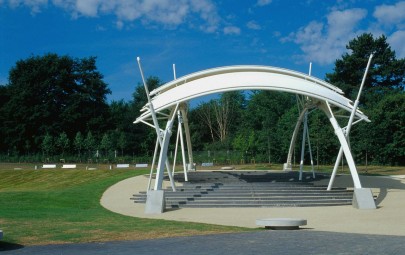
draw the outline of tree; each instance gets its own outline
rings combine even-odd
[[[225,146],[225,142],[229,137],[229,133],[233,131],[237,130],[237,125],[234,123],[238,123],[238,119],[241,118],[243,110],[245,107],[245,99],[244,94],[239,91],[233,91],[231,92],[227,92],[222,94],[219,99],[213,99],[208,102],[200,104],[194,112],[198,115],[199,119],[203,122],[208,129],[212,142],[218,141]]]
[[[137,125],[132,125],[126,133],[128,142],[127,146],[134,149],[133,153],[137,153],[147,155],[153,153],[156,139],[156,133],[154,129],[145,127],[145,125],[141,124],[135,124]],[[143,106],[148,102],[143,84],[138,84],[133,95],[133,100],[130,102],[131,106],[130,113],[132,118],[135,118],[140,115],[140,112]],[[151,91],[162,85],[163,83],[159,78],[151,76],[146,81],[149,91]],[[130,122],[132,123],[134,119]]]
[[[107,127],[106,119],[108,119],[108,106],[106,102],[106,95],[110,93],[106,83],[102,80],[103,76],[98,72],[95,63],[97,58],[93,57],[78,59],[74,59],[68,56],[59,56],[55,54],[47,54],[43,56],[33,56],[27,59],[18,61],[15,66],[11,68],[9,75],[9,84],[5,87],[7,101],[2,104],[0,110],[4,119],[2,126],[6,144],[11,147],[16,147],[20,152],[24,150],[24,146],[27,140],[35,151],[40,147],[42,134],[48,133],[54,137],[64,132],[71,138],[79,131],[84,132],[91,130],[95,132],[103,132]]]
[[[124,132],[120,132],[118,137],[117,144],[118,147],[121,151],[121,156],[124,156],[124,150],[127,145],[127,141],[126,136]]]
[[[96,142],[91,131],[89,131],[86,136],[85,140],[84,141],[84,145],[86,149],[88,152],[89,156],[91,155],[91,151],[93,151],[94,150],[96,146]]]
[[[367,153],[368,161],[375,163],[389,164],[392,165],[405,165],[405,92],[402,92],[387,94],[370,109],[368,111],[369,118],[374,121],[371,123],[365,123],[356,129],[354,140],[352,144],[353,149],[360,159],[364,161]]]
[[[78,156],[80,159],[81,155],[81,151],[83,147],[84,143],[84,140],[82,135],[80,131],[78,132],[77,132],[75,137],[73,143],[75,149],[78,153]]]
[[[245,101],[243,94],[239,91],[233,91],[231,92],[227,92],[222,94],[219,100],[214,101],[213,107],[216,124],[217,128],[213,130],[215,130],[220,142],[224,142],[228,138],[231,127],[231,123],[235,121],[238,115],[239,110],[243,109]]]
[[[108,157],[108,153],[110,149],[111,151],[112,145],[112,143],[110,138],[108,134],[106,133],[105,133],[102,138],[101,142],[100,143],[100,147],[103,151],[104,149],[105,156]]]
[[[272,162],[282,161],[287,155],[281,154],[281,149],[280,143],[284,143],[286,141],[280,141],[280,132],[284,132],[284,130],[277,130],[277,126],[282,118],[292,107],[296,108],[295,96],[289,93],[276,92],[270,91],[252,91],[250,99],[247,103],[247,108],[243,115],[242,128],[247,131],[251,130],[255,130],[257,139],[257,150],[268,157],[265,158],[269,159],[271,153]],[[285,137],[287,144],[291,138],[289,134]],[[298,116],[291,116],[296,119]],[[293,114],[296,114],[295,109]],[[295,121],[291,124],[294,125]]]
[[[214,104],[216,104],[214,100],[210,100],[209,102],[201,103],[196,111],[194,111],[199,117],[208,129],[209,131],[210,136],[212,140],[212,142],[215,142],[214,129],[214,118],[213,114],[214,110]]]
[[[370,34],[363,34],[349,42],[349,44],[345,47],[351,51],[344,54],[341,59],[336,60],[335,65],[334,72],[326,75],[328,81],[342,88],[349,98],[356,98],[369,55],[374,52],[374,57],[360,102],[362,110],[367,114],[373,123],[360,123],[358,127],[353,128],[350,137],[353,153],[360,159],[365,159],[366,155],[376,163],[404,164],[404,142],[405,131],[403,128],[405,107],[404,103],[405,75],[405,59],[396,59],[395,53],[386,41],[387,37],[383,36],[375,38]]]
[[[56,145],[62,152],[62,156],[64,156],[65,151],[69,146],[70,143],[69,138],[68,138],[66,133],[64,132],[62,132],[59,136],[56,141]]]
[[[52,151],[53,151],[54,147],[53,142],[53,137],[49,134],[47,133],[43,138],[41,145],[42,151],[43,149],[43,154],[46,156],[50,156]]]
[[[395,53],[386,41],[388,39],[383,35],[375,39],[372,34],[365,33],[350,41],[346,47],[350,51],[341,56],[343,57],[335,61],[335,65],[334,72],[326,74],[326,80],[336,85],[342,89],[349,98],[356,98],[357,92],[361,82],[367,63],[369,55],[372,53],[374,54],[368,77],[365,84],[365,91],[373,90],[382,91],[393,89],[405,89],[405,59],[396,59]]]

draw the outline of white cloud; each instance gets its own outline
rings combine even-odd
[[[252,20],[253,21],[249,21],[246,25],[249,29],[256,30],[261,30],[261,26],[259,24]]]
[[[380,24],[387,25],[396,25],[400,23],[405,21],[405,1],[400,1],[402,2],[399,2],[394,5],[381,5],[376,7],[373,16],[377,19]]]
[[[405,39],[405,31],[403,30],[401,31],[397,31],[387,38],[387,40],[390,45],[396,52],[397,59],[398,58],[405,58],[405,43],[404,45]]]
[[[298,32],[290,34],[290,36],[286,38],[282,38],[281,41],[293,41],[299,45],[304,54],[300,59],[307,61],[312,61],[324,65],[333,63],[341,54],[345,52],[345,47],[349,40],[355,37],[357,33],[356,27],[360,20],[364,19],[368,13],[363,9],[349,9],[342,11],[333,11],[327,15],[327,22],[326,24],[316,21],[312,21],[306,26],[299,29]]]
[[[272,0],[258,0],[256,4],[258,6],[265,6],[271,4]]]
[[[48,0],[8,0],[8,3],[11,8],[16,8],[24,5],[30,8],[31,9],[31,13],[34,14],[39,13],[42,7],[48,4]],[[6,2],[7,4],[7,1]]]
[[[86,17],[96,17],[102,15],[114,15],[117,19],[117,27],[122,28],[128,22],[139,20],[144,23],[154,23],[169,27],[176,27],[182,24],[186,24],[197,17],[200,29],[206,32],[215,32],[218,28],[219,24],[221,20],[218,14],[215,4],[210,0],[179,0],[175,1],[167,0],[146,0],[142,1],[122,0],[107,1],[103,0],[12,0],[8,0],[9,6],[15,8],[21,6],[30,7],[33,13],[37,13],[44,7],[50,4],[65,10],[71,14],[73,18]]]
[[[99,6],[98,0],[88,0],[86,1],[77,1],[76,4],[76,9],[78,13],[82,13],[85,16],[93,17],[97,16],[98,12],[98,4]]]
[[[241,32],[240,28],[233,26],[228,26],[223,29],[224,34],[229,35],[239,35]]]

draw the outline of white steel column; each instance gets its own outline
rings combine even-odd
[[[295,144],[299,129],[300,125],[301,124],[307,110],[307,108],[304,108],[300,114],[295,127],[290,144],[289,151],[287,158],[287,162],[284,165],[283,170],[286,171],[291,171],[292,169],[292,155],[294,151]]]
[[[191,139],[189,127],[188,122],[187,114],[186,105],[182,105],[184,106],[180,108],[181,114],[183,120],[184,130],[186,138],[186,142],[188,155],[188,165],[187,169],[190,170],[195,170],[194,166],[193,155]]]
[[[178,126],[176,139],[175,150],[174,158],[173,159],[172,174],[174,177],[175,169],[175,168],[177,157],[178,144],[179,140],[180,130],[179,131],[180,127],[181,126]]]
[[[161,148],[159,158],[155,184],[154,189],[155,190],[162,190],[162,187],[164,171],[165,165],[167,170],[167,171],[171,184],[173,191],[176,191],[173,178],[170,169],[169,161],[167,157],[168,148],[172,131],[171,131],[174,121],[175,113],[177,112],[178,106],[178,105],[173,109],[172,109],[165,129],[163,135],[163,139],[161,143]]]
[[[157,137],[156,142],[153,158],[151,166],[149,179],[148,184],[147,191],[149,191],[151,186],[152,179],[153,173],[154,168],[157,154],[158,148],[160,146],[159,141],[159,137],[158,139]]]
[[[309,134],[309,130],[307,122],[304,124],[308,127],[306,127],[307,131],[307,137],[310,156],[311,165],[313,178],[315,179],[316,175],[315,177],[314,165],[312,151],[310,139]]]
[[[152,118],[156,132],[159,143],[161,148],[159,160],[155,185],[155,190],[162,190],[163,172],[164,168],[162,158],[162,152],[165,154],[164,159],[168,174],[171,184],[173,191],[176,191],[173,179],[170,170],[169,163],[167,157],[167,150],[169,141],[167,141],[167,145],[164,145],[164,141],[166,137],[170,138],[172,125],[173,125],[173,118],[174,114],[177,110],[179,105],[177,104],[174,111],[172,110],[167,123],[166,128],[163,134],[163,140],[162,142],[161,133],[158,121],[154,107],[151,101],[149,90],[145,80],[139,56],[137,60],[141,75],[148,101],[148,107],[151,113]],[[161,178],[161,180],[158,179]]]
[[[323,102],[320,107],[325,113],[329,119],[332,125],[339,140],[348,164],[350,170],[354,185],[355,188],[358,189],[362,188],[355,164],[347,141],[342,129],[335,118],[333,113],[327,101]]]
[[[180,112],[179,110],[178,114],[179,132],[180,136],[181,150],[182,154],[183,166],[185,181],[188,181],[187,168],[186,158],[185,153],[184,141],[183,136],[182,126],[183,120]]]
[[[306,139],[308,142],[308,148],[310,155],[310,159],[313,177],[314,179],[315,177],[314,166],[313,161],[312,152],[309,134],[308,121],[308,111],[306,111],[305,114],[303,124],[303,134],[301,150],[300,170],[299,174],[299,178],[300,182],[302,180],[302,176],[304,164],[305,152],[305,147]]]
[[[305,148],[306,139],[307,127],[307,119],[308,113],[309,112],[305,111],[303,125],[303,134],[302,139],[301,154],[300,165],[299,178],[300,182],[302,180],[303,166],[304,162]]]
[[[364,85],[371,62],[372,58],[373,58],[373,54],[372,53],[369,57],[366,69],[364,74],[362,80],[359,91],[350,116],[348,124],[346,128],[345,136],[348,141],[349,141],[349,135],[351,128],[353,124],[354,116],[357,110],[361,93]],[[342,157],[343,152],[343,148],[341,147],[338,154],[331,177],[327,190],[331,190],[332,187],[335,179],[338,167]]]

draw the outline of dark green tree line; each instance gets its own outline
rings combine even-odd
[[[2,88],[2,97],[6,98],[1,107],[2,124],[1,122],[2,148],[11,148],[20,153],[26,152],[28,148],[33,151],[37,151],[40,147],[43,137],[47,134],[54,136],[64,133],[71,137],[79,131],[84,132],[91,130],[98,133],[104,132],[107,127],[106,119],[108,119],[108,105],[106,101],[106,95],[110,93],[106,83],[102,80],[103,76],[97,70],[94,57],[79,59],[74,59],[68,56],[59,56],[55,54],[49,54],[42,56],[34,56],[27,59],[18,61],[10,71],[9,78],[9,84]]]
[[[0,86],[0,154],[14,154],[18,155],[39,154],[43,157],[73,155],[81,160],[97,156],[105,158],[119,156],[152,156],[156,140],[155,130],[143,124],[132,124],[147,101],[143,85],[139,84],[135,87],[131,100],[106,103],[106,97],[110,91],[96,65],[96,58],[92,57],[80,59],[52,54],[41,56],[33,56],[25,60],[18,61],[10,71],[8,84]],[[335,67],[332,73],[326,74],[326,80],[343,89],[346,97],[355,100],[369,55],[373,53],[374,57],[360,102],[360,109],[371,119],[371,123],[362,122],[354,126],[350,135],[351,145],[356,161],[383,164],[398,164],[405,165],[405,59],[397,59],[395,53],[388,44],[384,36],[375,38],[370,34],[364,34],[349,42],[347,46],[348,52],[335,62]],[[279,163],[285,162],[293,129],[298,117],[295,95],[286,93],[265,91],[234,91],[221,94],[216,98],[189,109],[189,121],[194,151],[207,150],[238,151],[240,159]],[[323,112],[316,110],[309,115],[309,126],[313,156],[321,164],[333,163],[337,154],[339,144],[329,123]],[[162,81],[156,77],[148,77],[147,82],[150,91],[162,85]],[[340,119],[341,126],[346,126],[347,119]],[[297,141],[296,154],[300,153],[300,143]],[[161,128],[166,124],[161,121]]]

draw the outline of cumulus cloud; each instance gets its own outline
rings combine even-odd
[[[405,40],[405,32],[403,29],[402,31],[398,31],[394,32],[391,36],[390,35],[387,39],[388,42],[395,51],[398,58],[405,58],[405,48],[404,44]]]
[[[286,38],[282,38],[281,41],[293,41],[299,45],[304,54],[300,58],[305,61],[312,61],[323,65],[332,63],[345,51],[345,47],[348,41],[355,37],[357,32],[356,28],[359,22],[367,16],[367,10],[355,8],[341,11],[333,11],[327,15],[327,20],[326,24],[316,21],[312,21],[306,26],[301,28],[296,32],[291,34]]]
[[[34,13],[39,13],[42,7],[48,3],[48,0],[8,0],[8,3],[11,8],[16,8],[24,5],[30,8],[31,9],[31,13],[36,14]],[[7,0],[5,1],[7,4]]]
[[[239,35],[241,32],[240,28],[233,26],[228,26],[223,29],[224,34],[229,35]]]
[[[405,21],[405,1],[401,1],[393,5],[381,5],[376,7],[374,12],[373,15],[378,21],[378,23],[386,25],[395,25],[400,24],[400,23]]]
[[[265,6],[271,4],[272,0],[258,0],[256,4],[258,6]]]
[[[256,22],[252,20],[253,21],[249,21],[246,25],[249,29],[254,30],[261,30],[261,26]]]
[[[146,0],[142,1],[120,0],[112,0],[110,1],[100,0],[11,0],[6,1],[11,8],[22,6],[29,7],[33,13],[40,12],[41,8],[45,7],[50,4],[69,12],[73,18],[86,17],[95,17],[103,15],[114,15],[117,19],[116,23],[118,28],[122,28],[126,22],[131,22],[137,20],[147,23],[156,23],[164,26],[173,27],[189,22],[197,17],[200,25],[197,27],[206,32],[215,32],[218,28],[220,20],[215,4],[210,0],[179,0],[175,1],[167,0]]]

